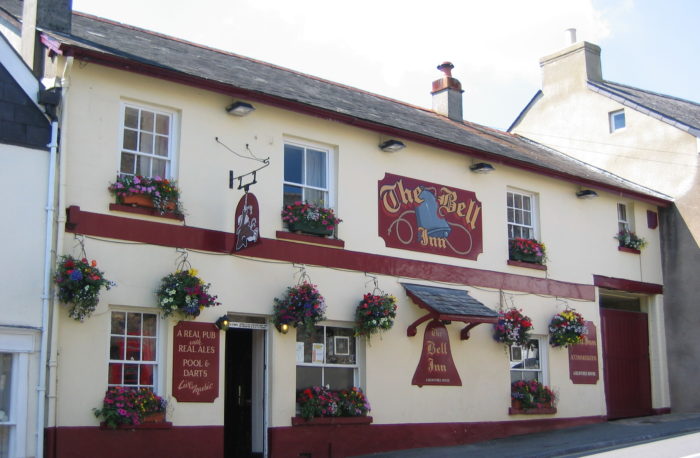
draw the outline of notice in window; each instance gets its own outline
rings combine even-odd
[[[325,347],[323,343],[313,343],[312,350],[312,363],[323,363],[324,361],[324,357]]]

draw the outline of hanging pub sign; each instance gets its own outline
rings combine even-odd
[[[597,346],[596,328],[592,321],[586,321],[586,329],[583,342],[568,347],[570,380],[575,384],[596,384],[599,378],[599,366]]]
[[[212,323],[181,321],[174,328],[173,351],[173,396],[180,402],[212,402],[218,397],[219,389],[219,329]]]
[[[378,183],[378,231],[388,247],[398,248],[475,260],[482,251],[482,224],[481,205],[474,192],[387,173]]]
[[[449,335],[446,326],[437,320],[432,320],[425,329],[422,353],[411,383],[420,387],[427,385],[456,386],[461,386],[462,384],[451,354]]]
[[[257,199],[252,193],[246,192],[237,205],[235,213],[235,226],[234,251],[239,251],[259,242],[259,208]]]

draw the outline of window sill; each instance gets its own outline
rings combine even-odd
[[[361,416],[357,417],[316,417],[306,421],[303,417],[292,417],[292,426],[322,426],[345,425],[356,425],[371,424],[373,421],[373,417],[369,416]]]
[[[117,211],[136,214],[152,216],[182,221],[185,219],[183,215],[179,215],[172,213],[166,213],[162,214],[155,209],[126,205],[116,204],[112,203],[108,206],[110,211]]]
[[[276,231],[276,239],[284,240],[297,243],[326,246],[335,248],[344,249],[345,243],[343,240],[335,239],[312,235],[299,234],[285,231]]]
[[[522,409],[518,409],[510,407],[508,411],[509,415],[529,415],[552,414],[558,413],[556,407],[540,408]]]
[[[512,260],[508,260],[507,263],[508,265],[513,266],[527,268],[544,271],[547,271],[547,266],[539,264]]]
[[[132,430],[159,430],[172,429],[172,422],[164,422],[146,423],[142,423],[138,425],[118,425],[117,428],[113,429],[109,427],[103,422],[101,421],[99,429],[107,431]]]
[[[618,246],[618,251],[619,251],[636,254],[641,254],[641,251],[633,248]]]

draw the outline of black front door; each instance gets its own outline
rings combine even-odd
[[[226,457],[247,457],[252,456],[252,361],[253,331],[246,329],[229,329],[226,334],[225,403],[224,430],[224,448]]]

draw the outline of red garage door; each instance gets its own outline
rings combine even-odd
[[[601,308],[602,322],[602,333],[607,411],[609,419],[643,416],[651,414],[651,390],[647,317],[646,313]]]

